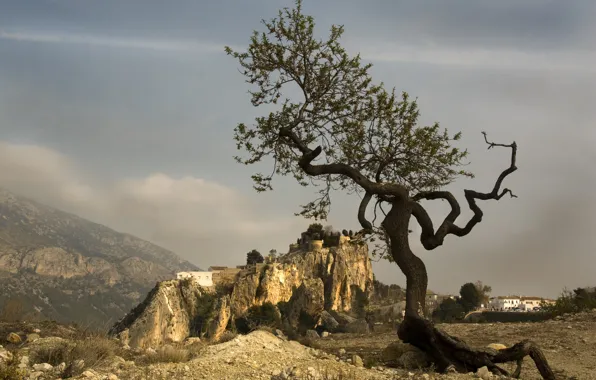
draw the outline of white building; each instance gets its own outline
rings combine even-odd
[[[522,303],[521,306],[523,310],[527,311],[531,311],[535,309],[535,308],[539,308],[541,303],[543,300],[543,298],[537,297],[522,297],[521,299]]]
[[[213,272],[197,271],[190,272],[177,272],[177,279],[193,278],[198,282],[200,286],[208,287],[213,286]]]
[[[499,297],[494,297],[490,299],[489,304],[489,309],[497,311],[505,311],[520,308],[522,303],[521,301],[521,297],[517,296],[497,296]]]

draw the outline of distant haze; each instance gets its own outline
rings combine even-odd
[[[245,46],[253,29],[261,27],[260,19],[274,17],[281,6],[293,6],[294,0],[263,1],[106,1],[42,0],[33,2],[15,1],[0,8],[0,186],[123,232],[131,233],[174,251],[201,267],[242,264],[249,249],[284,251],[310,223],[293,215],[315,192],[287,179],[276,180],[273,193],[257,194],[252,188],[251,173],[268,167],[248,167],[234,163],[233,127],[239,122],[250,123],[261,111],[252,107],[236,62],[223,53],[223,45]],[[321,37],[332,23],[345,25],[345,47],[374,64],[372,71],[375,80],[418,97],[424,123],[438,121],[451,131],[463,131],[462,147],[468,147],[476,179],[457,182],[451,188],[466,209],[463,188],[490,191],[499,173],[508,166],[509,152],[504,149],[486,150],[480,131],[488,131],[490,140],[519,143],[518,170],[504,181],[520,198],[482,203],[484,219],[467,238],[448,237],[443,247],[426,253],[413,233],[412,246],[428,265],[431,290],[456,293],[464,282],[480,280],[492,286],[494,295],[518,294],[555,297],[563,289],[596,284],[596,244],[596,170],[596,106],[596,1],[494,1],[454,0],[447,3],[426,0],[304,1],[304,10],[315,17]],[[334,194],[329,223],[338,229],[357,229],[357,196]],[[405,285],[404,277],[395,264],[377,263],[374,267],[378,280]],[[425,203],[438,224],[447,210],[443,203]],[[471,215],[467,210],[457,222],[464,224]]]

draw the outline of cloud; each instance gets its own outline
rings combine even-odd
[[[138,38],[116,37],[76,34],[69,34],[49,32],[9,32],[0,30],[0,39],[25,42],[47,43],[70,44],[88,45],[92,46],[116,48],[127,48],[160,51],[187,52],[218,53],[223,52],[223,46],[220,44],[190,40],[169,40]]]
[[[591,73],[596,72],[596,51],[525,51],[510,49],[485,49],[470,47],[443,47],[432,44],[418,46],[410,45],[354,43],[354,45],[360,47],[361,56],[366,60],[381,62],[419,63],[434,65],[456,66],[489,69],[525,70],[534,71],[558,71],[562,70],[570,72]]]
[[[7,189],[49,205],[108,226],[122,232],[131,233],[173,250],[185,258],[205,267],[215,263],[234,264],[242,263],[244,253],[253,248],[267,251],[272,248],[283,249],[305,222],[298,218],[285,215],[280,217],[229,187],[204,179],[191,177],[173,178],[163,173],[154,173],[142,178],[127,178],[111,183],[102,183],[85,175],[69,157],[46,147],[0,142],[0,184]],[[263,242],[274,245],[261,246]]]

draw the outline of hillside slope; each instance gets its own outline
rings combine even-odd
[[[172,252],[151,243],[127,234],[117,232],[107,227],[49,207],[0,189],[0,319],[31,318],[49,318],[64,322],[95,323],[109,324],[118,319],[136,305],[157,282],[174,277],[175,272],[187,270],[199,270],[194,265],[181,259]]]

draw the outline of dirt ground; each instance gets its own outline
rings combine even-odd
[[[553,369],[560,379],[596,380],[596,310],[592,312],[560,317],[555,320],[543,322],[523,323],[442,324],[438,326],[448,333],[464,339],[467,343],[474,347],[482,347],[492,343],[499,343],[509,346],[522,340],[529,339],[539,344]],[[332,335],[319,341],[321,349],[330,353],[336,353],[338,349],[343,348],[350,354],[357,354],[365,358],[373,358],[380,361],[382,350],[392,342],[398,340],[394,329],[389,326],[375,326],[375,332],[369,335],[347,334],[338,334]],[[524,361],[521,378],[529,380],[541,379],[532,360],[528,356]],[[514,370],[515,365],[504,365],[505,370]]]

